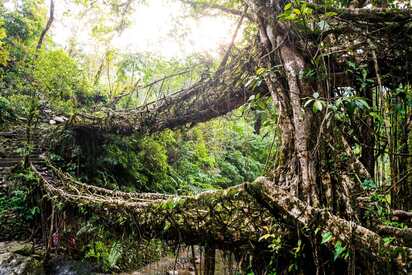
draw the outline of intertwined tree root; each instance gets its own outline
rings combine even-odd
[[[268,95],[268,88],[263,84],[255,88],[250,87],[246,84],[255,74],[257,56],[261,54],[255,44],[242,49],[232,49],[228,63],[221,64],[221,68],[212,75],[174,93],[168,92],[163,97],[133,109],[115,110],[110,106],[101,110],[102,117],[86,114],[77,114],[67,123],[74,129],[91,129],[102,132],[129,135],[133,133],[139,133],[144,134],[156,132],[166,129],[171,129],[187,125],[193,125],[200,122],[204,122],[216,117],[222,116],[246,103],[252,95],[260,94]]]
[[[44,164],[32,165],[31,169],[39,176],[43,190],[52,201],[63,202],[78,206],[83,206],[98,210],[96,213],[102,213],[101,210],[119,213],[128,217],[132,218],[142,236],[149,238],[157,238],[172,239],[189,244],[196,244],[210,242],[222,247],[233,247],[253,243],[258,243],[263,234],[262,228],[271,227],[276,234],[287,235],[287,227],[296,225],[309,231],[323,233],[329,232],[334,236],[328,244],[332,246],[339,241],[346,245],[365,251],[378,260],[384,262],[389,260],[400,269],[412,260],[412,249],[408,247],[391,246],[386,244],[381,236],[367,228],[353,222],[341,218],[324,209],[313,208],[281,188],[263,176],[252,183],[246,183],[223,190],[203,192],[195,196],[180,197],[149,193],[128,193],[109,190],[81,183],[50,165]]]

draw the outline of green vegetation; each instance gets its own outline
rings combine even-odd
[[[15,182],[15,186],[11,187],[8,192],[0,192],[0,222],[0,240],[5,240],[13,238],[19,239],[24,238],[29,234],[31,234],[32,226],[36,223],[40,216],[40,209],[38,204],[36,201],[36,179],[31,171],[27,171],[23,169],[19,169],[15,173],[12,180]]]
[[[23,1],[23,5],[15,10],[8,10],[1,6],[0,37],[0,129],[19,128],[25,129],[27,125],[46,127],[54,116],[63,116],[69,118],[78,113],[87,113],[97,116],[114,103],[118,109],[131,108],[153,101],[181,88],[189,86],[199,79],[206,69],[217,67],[218,63],[210,58],[196,55],[181,59],[168,59],[147,54],[124,53],[108,48],[98,57],[80,52],[69,52],[55,45],[51,36],[47,35],[42,49],[35,49],[47,18],[47,9],[42,1]],[[48,155],[51,161],[83,182],[115,190],[180,194],[195,194],[205,190],[220,189],[250,181],[265,173],[273,159],[275,152],[273,145],[277,141],[272,130],[276,116],[273,105],[269,99],[252,97],[247,105],[223,117],[185,129],[169,130],[148,136],[135,135],[128,137],[109,135],[104,137],[103,143],[97,135],[86,133],[79,138],[69,128],[52,138],[48,144],[51,150]],[[111,225],[86,211],[77,214],[84,217],[57,234],[60,248],[75,258],[83,258],[96,263],[105,271],[137,268],[165,254],[169,248],[156,240],[135,244],[135,235],[113,234],[108,230]],[[29,227],[35,228],[41,224],[40,217],[41,199],[36,195],[38,190],[30,172],[23,171],[14,177],[15,185],[0,193],[0,220],[9,219],[12,223],[2,223],[2,238],[26,238],[38,235],[42,232],[31,232]],[[23,231],[13,236],[7,235],[15,225]],[[175,76],[158,82],[167,75]],[[56,213],[63,211],[58,204]],[[71,239],[76,239],[76,245],[71,244]],[[46,209],[46,215],[50,215],[50,209]],[[260,123],[256,129],[256,120]]]
[[[183,40],[186,31],[180,21],[184,16],[193,20],[223,12],[224,18],[240,22],[234,38],[221,53],[196,53],[168,58],[156,53],[127,51],[115,46],[115,39],[129,29],[136,8],[148,1],[66,1],[75,8],[54,15],[54,4],[61,10],[64,4],[38,0],[0,2],[0,232],[0,239],[25,239],[44,245],[44,259],[59,254],[95,262],[104,273],[140,267],[170,252],[170,245],[179,247],[186,234],[212,258],[216,248],[228,249],[246,274],[275,274],[384,273],[410,272],[412,249],[412,96],[411,3],[404,1],[312,1],[203,0],[183,1],[188,10],[174,18],[173,38]],[[62,48],[53,29],[57,15],[72,21],[87,19],[83,32],[88,33],[90,45],[82,45],[80,34],[74,33]],[[49,172],[44,157],[63,172]],[[243,223],[260,222],[259,227],[235,228]],[[159,193],[141,197],[131,193]],[[212,273],[214,268],[214,263],[205,261]],[[142,209],[148,210],[148,217],[141,214]],[[178,196],[167,200],[165,194]]]
[[[206,189],[223,188],[253,180],[264,173],[265,164],[270,161],[269,150],[273,140],[273,135],[269,134],[255,135],[250,121],[243,119],[235,120],[227,119],[220,119],[199,125],[189,131],[175,131],[167,130],[157,136],[124,138],[110,137],[108,142],[103,146],[101,151],[92,152],[89,146],[78,146],[70,150],[70,156],[64,159],[64,149],[67,149],[65,143],[57,142],[61,145],[55,149],[55,154],[51,155],[52,160],[69,170],[83,181],[93,183],[100,186],[131,191],[178,193],[195,193]]]

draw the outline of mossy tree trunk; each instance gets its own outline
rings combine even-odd
[[[353,162],[350,147],[337,129],[323,125],[323,121],[325,114],[321,112],[314,114],[310,107],[303,108],[305,100],[316,92],[323,98],[329,98],[332,92],[322,80],[312,81],[304,78],[304,71],[310,68],[311,52],[302,50],[304,46],[293,30],[294,22],[284,22],[277,20],[275,11],[279,10],[274,2],[270,4],[259,1],[247,1],[259,28],[260,40],[266,52],[262,60],[262,64],[269,72],[265,78],[267,86],[279,111],[280,119],[281,139],[280,156],[277,161],[274,173],[275,180],[292,194],[314,207],[322,207],[329,208],[343,217],[351,219],[355,218],[353,209],[352,192],[357,190],[359,186],[349,175],[354,172],[349,170],[354,167],[348,162]],[[342,153],[348,155],[344,164],[348,169],[344,169],[340,159]],[[280,64],[283,66],[280,72],[273,71],[273,67]]]

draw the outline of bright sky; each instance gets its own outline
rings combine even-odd
[[[192,18],[184,17],[185,13],[185,7],[180,3],[176,1],[158,0],[148,0],[147,4],[137,6],[135,11],[131,17],[132,25],[121,34],[113,39],[112,45],[122,51],[135,52],[147,52],[156,53],[165,57],[184,57],[196,52],[208,53],[213,56],[217,56],[221,50],[223,45],[229,44],[235,28],[236,22],[229,18],[223,17],[203,17],[197,20]],[[76,8],[67,1],[65,5],[62,1],[56,1],[55,21],[52,30],[52,34],[56,43],[63,47],[67,47],[71,38],[75,37],[81,49],[89,52],[98,51],[98,47],[90,35],[90,26],[85,19],[81,20],[67,15],[69,10],[73,13],[77,13]],[[179,21],[174,20],[177,17],[181,17]]]

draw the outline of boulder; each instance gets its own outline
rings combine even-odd
[[[32,257],[28,256],[24,256],[19,254],[10,252],[0,254],[0,275],[38,275],[45,274],[43,267],[41,262]]]
[[[56,116],[52,119],[58,123],[63,123],[67,121],[68,119],[67,117],[63,116]]]

